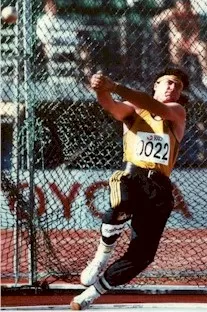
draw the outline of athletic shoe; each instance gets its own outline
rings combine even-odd
[[[79,296],[75,297],[74,297],[73,301],[70,303],[70,307],[72,311],[81,310],[87,309],[90,305],[90,301],[84,300],[85,301],[80,301],[78,297]]]
[[[73,298],[72,302],[70,304],[71,310],[75,310],[73,311],[79,310],[83,310],[88,308],[92,302],[100,296],[99,292],[96,289],[93,285],[92,285],[84,291],[79,295]]]
[[[81,275],[80,279],[81,283],[85,286],[89,286],[95,283],[100,275],[105,269],[106,268],[112,252],[114,248],[114,245],[108,246],[104,245],[102,241],[101,241],[98,248],[94,258],[82,272]]]

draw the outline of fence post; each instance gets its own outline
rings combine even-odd
[[[23,17],[23,36],[24,58],[24,83],[23,87],[25,107],[26,111],[26,115],[27,129],[26,135],[27,163],[27,170],[29,170],[29,214],[30,218],[29,222],[30,234],[29,232],[30,244],[30,248],[29,253],[30,257],[29,261],[30,269],[30,275],[29,279],[30,284],[34,284],[36,281],[36,243],[35,245],[36,236],[34,202],[34,142],[35,138],[34,121],[34,87],[32,79],[32,70],[31,61],[33,58],[33,35],[32,12],[32,5],[33,1],[27,0],[23,0],[23,12],[22,10]]]

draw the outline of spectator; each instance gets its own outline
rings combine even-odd
[[[81,69],[81,66],[85,66],[89,58],[89,54],[86,55],[87,49],[83,42],[80,42],[80,34],[83,30],[83,25],[80,24],[80,20],[71,20],[71,16],[58,13],[58,9],[54,1],[55,0],[45,0],[44,11],[46,13],[39,17],[37,21],[37,26],[36,30],[37,36],[40,40],[43,49],[44,55],[49,62],[47,66],[50,66],[50,61],[62,62],[66,62],[66,72],[69,72],[69,75],[75,75],[79,73],[78,69]],[[52,70],[53,73],[53,67]],[[84,67],[83,70],[84,73]],[[88,73],[88,67],[87,70]]]
[[[39,17],[37,21],[37,27],[36,32],[38,37],[42,43],[44,52],[48,59],[52,58],[56,56],[55,54],[61,52],[57,50],[57,45],[66,44],[72,44],[77,45],[77,33],[76,35],[77,24],[71,22],[69,18],[66,19],[65,16],[59,15],[57,10],[57,6],[53,0],[45,0],[45,4],[44,8],[45,14]]]
[[[155,40],[157,40],[157,30],[159,25],[164,22],[168,24],[169,32],[169,50],[171,62],[176,65],[181,65],[182,60],[184,55],[187,54],[195,55],[197,57],[201,67],[202,73],[202,81],[205,87],[207,87],[207,43],[200,39],[200,33],[199,16],[192,6],[190,0],[175,0],[174,6],[170,8],[163,11],[152,19],[152,24],[155,31]]]

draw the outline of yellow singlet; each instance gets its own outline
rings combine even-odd
[[[123,144],[124,148],[123,155],[123,161],[130,162],[140,167],[145,168],[156,170],[169,177],[172,170],[178,155],[179,144],[172,131],[170,127],[170,122],[161,120],[153,118],[149,112],[144,109],[136,118],[131,126],[128,131],[124,134],[123,139]]]

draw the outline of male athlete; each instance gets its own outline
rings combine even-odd
[[[113,287],[127,283],[147,267],[153,260],[166,223],[173,208],[172,186],[169,177],[177,158],[179,146],[184,134],[185,127],[186,111],[179,101],[182,91],[188,87],[188,78],[184,72],[179,69],[168,68],[155,78],[153,97],[144,92],[133,90],[115,82],[100,73],[94,74],[91,79],[91,86],[96,92],[99,103],[108,113],[118,120],[123,122],[123,169],[114,172],[109,181],[110,187],[110,208],[105,214],[102,221],[100,242],[94,258],[90,264],[84,269],[81,275],[81,283],[89,287],[79,295],[74,298],[71,303],[71,310],[82,310],[88,307],[93,301]],[[131,220],[132,237],[127,250],[125,254],[106,269],[108,261],[114,248],[116,240],[120,235],[127,220]],[[126,101],[115,101],[110,93],[116,93]]]

